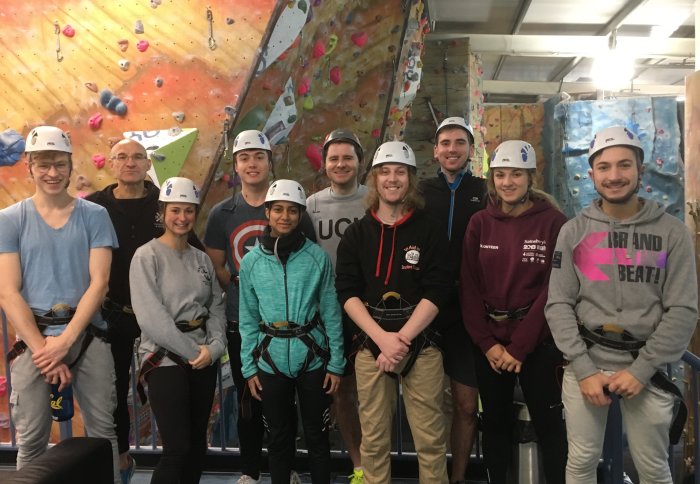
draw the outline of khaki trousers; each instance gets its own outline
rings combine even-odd
[[[419,464],[419,483],[424,484],[448,484],[446,457],[445,420],[442,411],[442,384],[444,372],[441,352],[433,347],[428,347],[421,352],[407,376],[400,378],[404,403]],[[366,348],[357,354],[355,364],[362,438],[360,448],[365,484],[389,484],[391,480],[391,465],[390,460],[392,424],[396,406],[396,380],[376,368],[374,356]]]

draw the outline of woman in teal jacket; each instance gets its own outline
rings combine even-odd
[[[293,460],[296,432],[295,423],[289,419],[289,407],[294,405],[295,390],[299,397],[303,428],[309,455],[309,466],[313,483],[328,483],[330,479],[330,445],[328,435],[329,411],[329,395],[336,391],[344,366],[341,314],[334,286],[334,273],[329,257],[323,249],[306,239],[298,226],[307,199],[299,183],[289,180],[278,180],[269,187],[265,202],[265,210],[269,223],[259,245],[243,258],[239,272],[240,282],[239,319],[240,323],[242,372],[253,397],[261,401],[269,432],[268,453],[272,484],[289,484]]]

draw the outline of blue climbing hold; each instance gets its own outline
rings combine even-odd
[[[0,133],[0,166],[13,166],[20,160],[21,156],[25,149],[25,142],[21,134],[12,129],[7,129]]]

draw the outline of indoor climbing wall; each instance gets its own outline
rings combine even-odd
[[[638,97],[618,100],[562,102],[555,107],[555,112],[561,135],[557,157],[552,163],[559,165],[560,175],[553,189],[555,194],[563,203],[570,215],[577,213],[598,196],[588,175],[588,147],[595,133],[601,129],[616,125],[625,126],[638,135],[645,151],[645,170],[640,191],[641,196],[659,201],[666,206],[667,212],[684,219],[684,166],[680,151],[681,135],[678,118],[676,97]]]
[[[538,172],[540,177],[547,164],[546,156],[543,152],[541,145],[542,132],[544,124],[544,108],[542,104],[518,104],[514,105],[496,105],[485,108],[483,117],[484,147],[488,157],[500,143],[504,141],[518,139],[526,141],[533,145],[536,153]],[[538,179],[538,186],[542,186],[541,179]]]
[[[424,25],[421,2],[402,0],[358,0],[350,2],[341,0],[293,0],[286,3],[263,50],[261,60],[241,108],[238,112],[231,138],[244,129],[259,129],[266,133],[272,142],[275,174],[279,178],[293,178],[304,184],[308,191],[314,191],[325,185],[325,179],[319,171],[322,165],[321,147],[327,133],[336,128],[351,129],[357,133],[366,151],[366,160],[370,159],[386,131],[385,118],[406,109],[410,103],[405,102],[400,106],[402,96],[393,96],[395,79],[403,87],[407,81],[410,85],[403,93],[406,98],[416,91],[420,75],[419,55],[422,46],[414,41],[402,42],[408,23],[417,31]],[[206,201],[219,199],[238,183],[232,172],[232,159],[229,148],[221,159]]]
[[[75,148],[72,190],[80,194],[101,188],[113,181],[107,158],[112,143],[126,135],[140,140],[152,154],[153,164],[152,177],[162,180],[169,176],[182,175],[203,183],[210,169],[222,137],[223,123],[236,108],[256,59],[259,47],[275,9],[276,0],[221,0],[214,2],[195,0],[82,1],[78,0],[4,0],[2,4],[0,58],[3,68],[0,72],[0,197],[0,209],[32,194],[33,188],[24,163],[18,162],[23,146],[21,139],[36,125],[53,124],[69,132]]]

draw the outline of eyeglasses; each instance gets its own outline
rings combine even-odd
[[[34,162],[30,165],[39,173],[45,174],[49,172],[53,167],[58,172],[66,172],[70,170],[70,162],[58,162],[54,163],[42,162]]]
[[[120,162],[124,162],[130,159],[136,162],[141,162],[147,159],[147,156],[141,153],[137,153],[130,155],[123,153],[121,153],[116,156],[112,158],[115,159]]]

